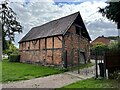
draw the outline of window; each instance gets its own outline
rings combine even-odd
[[[80,35],[80,28],[76,26],[76,34]]]

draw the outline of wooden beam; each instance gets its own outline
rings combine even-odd
[[[97,53],[95,51],[95,63],[96,75],[96,80],[98,77],[98,71],[97,60]]]
[[[25,51],[26,49],[26,41],[25,43]]]
[[[40,44],[41,40],[39,38],[39,51],[41,49]]]
[[[54,37],[52,37],[52,64],[54,64]]]
[[[71,57],[72,63],[72,67],[74,64],[74,56],[73,49],[74,51],[73,46],[73,38],[72,34],[70,34],[71,38],[71,42],[70,40],[71,44],[71,50],[72,48],[71,56],[72,58]]]
[[[64,36],[62,36],[62,62],[64,62],[65,62],[64,58],[65,60],[64,56],[65,58],[64,54],[65,44]],[[62,63],[62,64],[63,64],[64,63]]]
[[[30,40],[29,42],[29,51],[30,49]]]
[[[45,38],[45,58],[44,63],[46,63],[47,52],[46,47],[47,49],[47,38]]]
[[[55,49],[49,48],[45,48],[47,49],[43,49],[39,50],[41,49],[37,49],[25,50],[19,50],[22,51],[38,51],[47,50],[45,51],[50,50],[62,50],[62,48],[53,48]]]
[[[80,73],[79,69],[79,65],[81,60],[80,49],[80,39],[81,35],[82,34],[78,35],[78,55],[79,53],[78,58],[78,75]]]
[[[57,37],[61,42],[63,41],[58,37],[60,36],[57,36]]]
[[[36,44],[38,40],[33,40],[32,42],[35,47],[35,43]]]
[[[39,61],[42,59],[40,58],[41,56],[41,40],[39,38]]]

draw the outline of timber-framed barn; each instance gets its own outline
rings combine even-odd
[[[20,62],[27,63],[38,63],[42,65],[54,65],[62,67],[63,66],[65,67],[70,66],[74,66],[79,64],[83,64],[89,61],[90,57],[90,43],[91,39],[88,33],[83,21],[81,17],[80,12],[77,12],[72,14],[49,22],[40,26],[34,27],[19,41],[20,55]]]

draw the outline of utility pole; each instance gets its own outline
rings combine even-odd
[[[120,49],[120,22],[117,23],[118,35],[118,46]]]

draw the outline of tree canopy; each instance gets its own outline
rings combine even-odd
[[[0,17],[1,15],[0,19],[1,17],[2,27],[2,39],[3,43],[2,47],[3,45],[3,50],[7,49],[8,47],[6,40],[6,38],[10,40],[10,41],[14,41],[15,35],[16,32],[21,33],[22,31],[22,27],[19,22],[18,22],[16,18],[16,13],[12,10],[13,9],[9,7],[7,2],[5,1],[6,2],[2,2],[0,10]]]
[[[104,7],[106,8],[101,8],[100,7],[99,12],[103,14],[102,15],[106,17],[110,20],[112,20],[112,21],[117,23],[118,28],[120,28],[120,1],[118,2],[108,2],[108,6]]]

